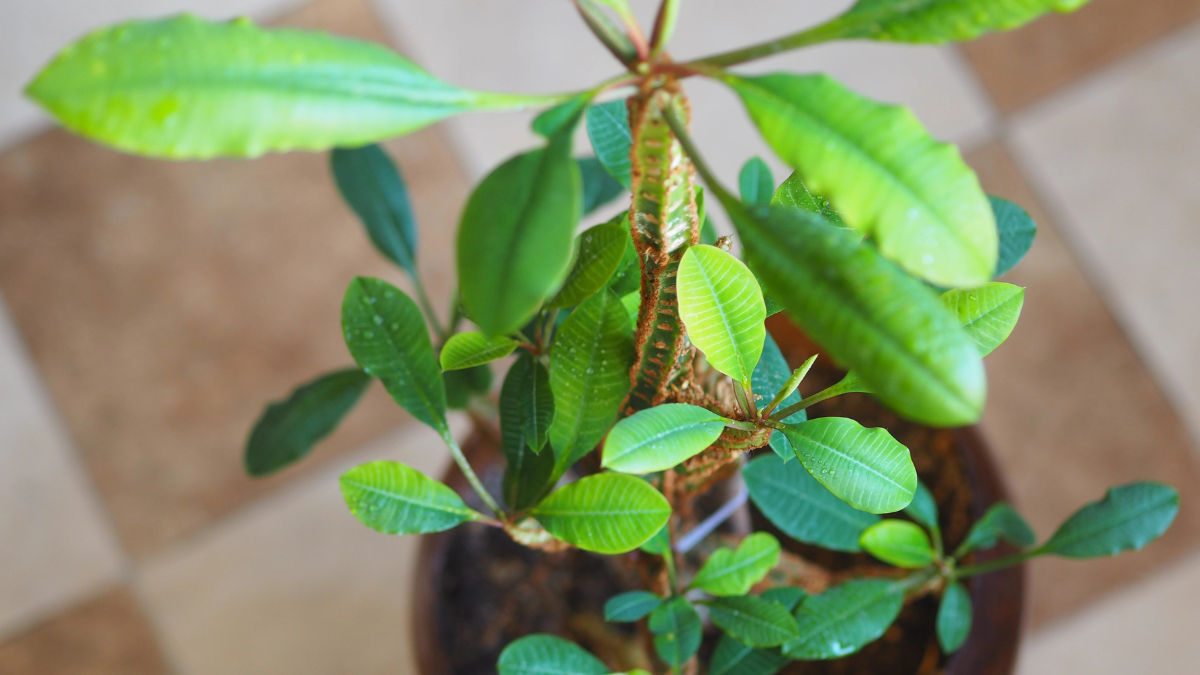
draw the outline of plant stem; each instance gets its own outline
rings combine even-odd
[[[462,450],[447,427],[442,432],[442,438],[451,451],[454,460],[472,487],[480,498],[497,517],[501,519],[505,518],[505,513],[486,489],[468,462]]]
[[[575,0],[576,9],[596,38],[621,62],[627,66],[632,66],[639,59],[639,50],[630,37],[607,15],[594,3],[589,0]]]
[[[955,570],[955,578],[965,578],[1003,569],[1019,564],[1037,556],[1041,553],[1040,549],[1022,552],[983,563],[960,567]]]
[[[770,402],[767,407],[763,409],[762,414],[769,417],[772,412],[789,396],[796,390],[815,362],[817,355],[813,355],[798,368],[793,373],[781,388],[777,394]]]
[[[447,331],[440,323],[421,280],[418,275],[414,274],[411,276],[415,293],[420,307],[430,325],[439,339],[443,343],[448,339],[449,335]]]
[[[854,373],[850,372],[839,382],[793,405],[772,414],[768,420],[773,421],[779,421],[787,418],[796,413],[822,401],[842,394],[867,391]]]
[[[812,28],[744,48],[705,57],[683,64],[687,66],[714,66],[725,67],[763,58],[783,52],[817,44],[842,36],[845,31],[845,27],[836,20]]]

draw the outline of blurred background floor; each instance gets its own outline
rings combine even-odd
[[[578,88],[615,70],[564,0],[317,0],[308,4],[273,0],[122,0],[105,3],[9,0],[0,7],[0,297],[0,600],[0,674],[242,675],[412,672],[407,587],[417,539],[381,536],[359,526],[341,504],[335,476],[354,462],[393,456],[437,475],[449,460],[432,434],[400,413],[378,389],[309,460],[267,481],[250,481],[241,472],[242,438],[264,404],[321,371],[349,363],[338,328],[340,295],[353,274],[404,281],[373,252],[331,185],[324,155],[273,156],[252,162],[167,163],[126,156],[52,129],[18,91],[53,51],[90,28],[119,19],[191,10],[216,18],[239,14],[390,43],[435,73],[458,84],[498,90],[547,91]],[[1015,200],[1033,213],[1041,229],[1030,255],[1006,280],[1027,287],[1025,311],[1011,340],[987,359],[991,395],[983,426],[1017,504],[1043,536],[1079,504],[1100,497],[1106,485],[1142,478],[1166,480],[1183,491],[1181,515],[1167,537],[1140,552],[1098,562],[1039,561],[1031,566],[1029,629],[1020,673],[1194,673],[1200,657],[1192,634],[1200,601],[1200,239],[1200,8],[1198,0],[1096,0],[1081,11],[957,48],[849,43],[778,57],[753,69],[826,70],[862,93],[911,106],[936,136],[959,143],[989,192]],[[436,301],[444,305],[453,284],[452,233],[470,182],[511,153],[533,144],[526,114],[460,118],[387,144],[409,181],[421,229],[423,273]],[[773,36],[784,17],[795,27],[836,14],[849,0],[693,0],[685,4],[674,53],[681,58]],[[731,96],[712,84],[691,83],[697,138],[727,179],[753,154],[771,157]]]

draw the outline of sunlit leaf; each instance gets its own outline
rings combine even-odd
[[[620,420],[605,437],[602,459],[602,467],[625,473],[640,474],[669,469],[701,452],[718,439],[728,419],[698,406],[680,403],[673,403],[652,407]]]
[[[954,289],[942,294],[942,301],[958,318],[966,333],[979,348],[981,356],[988,355],[1008,338],[1016,324],[1023,306],[1024,292],[1023,288],[1000,282],[989,282],[979,287],[971,289]]]
[[[827,417],[810,420],[798,425],[788,425],[784,429],[801,462],[811,475],[838,497],[854,508],[871,513],[891,513],[903,509],[911,502],[917,487],[917,477],[908,449],[894,439],[884,428],[867,429],[848,418]]]
[[[736,549],[720,548],[713,552],[692,581],[690,587],[703,590],[714,596],[744,596],[753,585],[764,578],[777,563],[780,553],[780,543],[771,535],[763,531],[747,536]]]
[[[574,263],[559,292],[546,306],[557,308],[575,306],[604,288],[610,281],[624,258],[626,249],[632,246],[627,223],[627,213],[608,222],[592,227],[577,236],[575,245],[576,251]]]
[[[936,555],[928,535],[919,525],[904,520],[888,519],[877,523],[866,529],[860,537],[860,544],[863,549],[878,559],[897,567],[915,569],[924,567],[932,562]]]
[[[616,554],[633,550],[651,538],[666,523],[671,511],[670,506],[660,492],[638,477],[616,473],[602,473],[583,478],[552,493],[530,512],[546,530],[556,537],[585,550],[608,554]]]
[[[480,519],[481,515],[468,507],[452,489],[401,463],[389,461],[375,461],[355,467],[341,476],[340,483],[344,501],[358,520],[372,529],[389,534],[422,534],[446,530],[466,521]]]
[[[797,173],[793,172],[775,191],[770,203],[785,206],[801,209],[821,216],[830,224],[849,229],[827,199],[809,191]]]
[[[1071,12],[1085,4],[1089,0],[860,0],[847,12],[819,30],[833,38],[868,38],[878,40],[913,43],[939,43],[971,40],[987,32],[1014,29],[1050,12]]]
[[[761,290],[753,274],[742,262],[730,254],[712,246],[698,245],[687,249],[679,266],[676,281],[680,316],[686,327],[690,341],[704,353],[709,365],[732,378],[737,383],[750,386],[752,373],[761,355],[766,332],[764,324],[766,310]]]
[[[474,367],[509,355],[520,345],[516,340],[503,336],[491,338],[480,332],[467,332],[454,334],[445,344],[440,355],[440,366],[445,371],[458,370]]]

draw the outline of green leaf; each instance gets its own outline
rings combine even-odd
[[[997,502],[991,506],[971,528],[963,542],[955,553],[957,558],[971,551],[992,548],[1001,538],[1019,548],[1028,548],[1036,542],[1036,536],[1032,529],[1022,516],[1008,502]]]
[[[770,203],[785,206],[801,209],[821,216],[830,224],[843,228],[849,229],[826,198],[811,193],[804,184],[797,173],[793,172],[784,182],[780,184],[774,193]]]
[[[605,620],[609,622],[634,622],[646,616],[664,602],[658,595],[645,591],[630,591],[610,598],[605,604],[604,608]]]
[[[552,635],[538,634],[521,638],[509,644],[501,653],[496,667],[499,675],[606,675],[609,671],[605,664],[575,643]]]
[[[917,477],[908,449],[894,439],[886,430],[881,428],[867,429],[850,419],[830,417],[811,420],[798,425],[788,425],[783,430],[793,445],[798,458],[811,475],[838,497],[854,508],[871,513],[891,513],[903,509],[912,501],[917,485]]]
[[[603,291],[582,302],[558,329],[550,357],[550,375],[556,413],[549,432],[557,461],[555,473],[556,478],[597,445],[611,426],[630,387],[629,372],[634,356],[632,325],[628,314],[621,302],[611,291]]]
[[[998,277],[1008,272],[1020,262],[1031,247],[1037,232],[1036,224],[1024,209],[1017,205],[1001,198],[989,195],[997,225],[999,241],[999,253],[996,272],[993,277]]]
[[[902,568],[915,569],[924,567],[932,562],[936,555],[926,531],[918,525],[904,520],[886,519],[867,528],[860,537],[860,544],[862,548],[875,557],[889,564]]]
[[[493,381],[493,374],[489,365],[485,364],[462,370],[444,371],[442,377],[444,384],[447,405],[448,409],[463,410],[468,407],[471,395],[485,395],[490,392]]]
[[[971,289],[953,289],[942,294],[942,301],[958,318],[966,333],[979,349],[981,356],[986,356],[1006,340],[1017,323],[1023,305],[1024,288],[1000,282],[989,282],[979,287]]]
[[[632,241],[632,234],[629,223],[628,212],[623,212],[615,220],[619,223],[625,233],[627,244],[617,270],[608,282],[608,287],[620,297],[640,292],[641,274],[637,251]]]
[[[592,105],[587,108],[586,119],[587,132],[597,158],[612,177],[627,189],[631,187],[631,158],[632,136],[625,99]]]
[[[880,104],[851,92],[826,75],[803,76],[779,74],[748,78],[726,74],[722,77],[742,99],[767,142],[783,160],[794,168],[808,187],[833,201],[845,222],[876,240],[881,253],[914,275],[944,287],[975,286],[992,278],[997,262],[997,233],[992,209],[976,177],[953,146],[934,141],[911,112],[905,108]]]
[[[783,668],[790,660],[782,655],[778,649],[753,648],[743,644],[728,635],[722,635],[715,648],[709,664],[709,675],[773,675]]]
[[[762,159],[756,156],[747,161],[743,166],[739,174],[739,190],[742,201],[748,204],[761,205],[771,203],[774,190],[774,179],[768,166]]]
[[[917,488],[912,501],[904,510],[905,514],[930,531],[935,531],[939,529],[938,518],[938,508],[935,499],[924,483],[918,480]]]
[[[501,431],[501,443],[507,464],[502,487],[504,499],[511,510],[521,510],[534,504],[549,487],[555,464],[553,452],[542,452],[547,440],[547,431],[554,414],[553,399],[550,392],[549,377],[545,367],[529,352],[523,352],[510,368],[500,393],[499,407]]]
[[[647,541],[661,529],[669,517],[671,510],[666,500],[656,489],[637,477],[613,473],[602,473],[583,478],[554,492],[534,508],[531,513],[546,530],[556,537],[585,550],[608,554],[623,553],[634,549]]]
[[[372,529],[389,534],[420,534],[444,531],[466,521],[482,519],[482,515],[468,507],[452,489],[401,463],[389,461],[375,461],[355,467],[341,476],[340,484],[345,503],[358,520]]]
[[[545,148],[518,155],[499,166],[477,186],[466,204],[460,224],[457,242],[457,260],[462,301],[471,319],[488,335],[506,335],[517,331],[534,315],[541,304],[561,283],[570,266],[574,231],[582,210],[581,179],[578,166],[571,157],[571,139],[567,133],[554,136]]]
[[[753,274],[742,262],[730,254],[712,246],[696,245],[686,251],[679,266],[676,281],[680,317],[686,326],[689,340],[704,353],[711,366],[734,379],[737,384],[751,385],[751,375],[761,355],[766,332],[765,328],[766,310],[761,290]]]
[[[380,380],[392,398],[410,414],[444,435],[448,433],[444,384],[422,314],[415,303],[403,292],[384,281],[366,277],[358,277],[347,287],[342,306],[342,324],[345,341],[350,352],[363,371]]]
[[[296,388],[286,400],[269,403],[256,423],[248,439],[244,454],[244,468],[249,475],[259,477],[274,473],[307,456],[315,444],[330,434],[361,397],[373,379],[357,367],[329,373]]]
[[[701,222],[700,243],[706,245],[715,245],[718,238],[718,235],[712,221],[708,216],[705,204],[705,193],[703,187],[697,185],[695,198],[697,207],[697,219]]]
[[[738,641],[752,647],[775,647],[799,636],[796,621],[786,607],[780,603],[748,595],[718,598],[707,603],[713,623]]]
[[[787,535],[800,541],[839,551],[854,552],[861,550],[858,542],[861,531],[879,520],[878,516],[857,510],[848,505],[815,480],[800,463],[784,464],[779,458],[765,455],[753,460],[743,468],[742,473],[751,499],[766,518]]]
[[[639,550],[654,555],[665,555],[671,546],[669,528],[666,524],[656,534],[639,547]]]
[[[1170,486],[1155,482],[1143,481],[1110,488],[1103,499],[1086,505],[1065,521],[1047,542],[1037,549],[1040,553],[1080,559],[1115,555],[1126,550],[1138,550],[1163,534],[1173,521],[1178,511],[1179,501],[1178,491]]]
[[[60,51],[25,91],[71,131],[129,152],[171,158],[203,159],[218,156],[252,157],[268,152],[353,147],[408,133],[451,115],[471,110],[515,108],[547,102],[547,98],[473,92],[448,85],[381,45],[314,32],[291,29],[262,30],[245,18],[217,23],[187,14],[156,21],[133,21],[98,30]]]
[[[939,44],[947,42],[972,40],[987,32],[1015,29],[1051,11],[1063,13],[1075,11],[1089,0],[859,0],[850,10],[819,30],[831,38],[866,38],[884,41]]]
[[[752,374],[752,393],[761,398],[758,405],[761,410],[783,388],[793,374],[771,334],[766,333],[761,357]],[[795,457],[791,444],[783,433],[772,433],[769,443],[771,448],[785,463]],[[779,405],[780,410],[801,401],[801,397],[798,391],[793,391]],[[784,423],[801,423],[807,419],[807,412],[802,410],[784,419]]]
[[[903,604],[904,592],[902,585],[887,580],[869,579],[844,582],[804,601],[795,613],[800,637],[782,645],[785,656],[800,660],[823,660],[843,657],[853,653],[881,636],[896,618]]]
[[[661,605],[652,612],[649,619],[649,627],[654,636],[654,643],[657,654],[671,667],[677,669],[695,654],[701,643],[701,624],[700,617],[685,597],[678,596]]]
[[[555,464],[553,452],[535,452],[527,445],[513,446],[511,451],[506,447],[506,466],[501,488],[505,503],[511,511],[519,511],[536,504],[551,486],[550,480],[553,474]]]
[[[587,215],[612,201],[626,190],[624,186],[611,176],[596,157],[584,157],[577,160],[581,172],[583,191],[583,214]]]
[[[601,467],[625,473],[642,474],[666,470],[698,454],[715,442],[722,432],[728,419],[706,409],[689,404],[673,403],[645,409],[619,421],[605,437]]]
[[[405,184],[398,169],[382,148],[377,145],[368,145],[357,149],[334,149],[330,155],[331,169],[343,199],[351,206],[364,226],[370,239],[380,253],[407,271],[412,278],[417,279],[416,255],[418,242],[414,218]]]
[[[452,335],[444,346],[440,355],[440,367],[445,371],[465,369],[480,365],[508,356],[521,344],[510,338],[503,336],[491,338],[480,332],[467,332]]]
[[[961,582],[954,582],[947,587],[938,610],[936,621],[936,630],[939,643],[943,652],[949,654],[956,652],[963,644],[970,634],[973,617],[972,601],[969,592]]]
[[[830,226],[816,215],[783,207],[747,207],[725,196],[722,202],[736,222],[748,260],[770,293],[785,305],[790,316],[839,363],[851,368],[882,402],[909,419],[932,426],[956,426],[975,422],[981,414],[986,394],[986,380],[978,349],[930,288],[885,261],[871,246],[861,245],[850,231]]]
[[[713,552],[692,581],[689,587],[703,590],[714,596],[744,596],[754,584],[762,580],[778,562],[781,544],[772,536],[764,531],[748,535],[739,545],[736,551],[728,548],[720,548]]]
[[[586,107],[595,95],[591,92],[585,92],[574,96],[561,103],[542,112],[533,120],[531,127],[533,131],[547,139],[551,139],[562,132],[573,133],[575,127],[582,116]]]
[[[765,590],[760,594],[763,599],[780,603],[790,612],[794,613],[796,609],[803,600],[808,597],[808,593],[803,589],[799,587],[789,586],[778,586]]]
[[[579,235],[575,243],[575,261],[560,291],[546,306],[554,308],[573,307],[606,287],[623,260],[627,248],[631,247],[631,238],[626,222],[627,214],[623,214],[610,221],[590,228]]]

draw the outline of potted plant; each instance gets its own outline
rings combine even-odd
[[[934,649],[912,671],[938,669],[972,634],[972,580],[1044,554],[1083,559],[1139,548],[1165,532],[1179,507],[1175,489],[1147,481],[1119,486],[1073,515],[1040,544],[1018,512],[997,498],[998,487],[967,435],[945,430],[977,422],[987,395],[982,359],[1005,340],[1018,319],[1024,290],[993,279],[1018,262],[1033,240],[1034,224],[1019,206],[985,195],[954,147],[933,141],[909,110],[864,99],[825,75],[741,75],[730,69],[761,57],[842,38],[941,44],[1019,26],[1048,11],[1072,11],[1084,0],[862,0],[832,21],[769,42],[682,63],[666,52],[681,2],[663,0],[648,34],[623,0],[574,0],[582,19],[624,68],[617,76],[583,91],[542,97],[470,91],[443,82],[382,46],[312,32],[262,29],[243,19],[218,24],[190,16],[127,23],[97,31],[63,50],[30,85],[27,93],[73,131],[125,151],[178,160],[331,149],[334,179],[380,251],[411,276],[415,298],[379,279],[352,279],[342,306],[342,331],[356,366],[321,376],[267,407],[247,441],[246,468],[253,476],[274,472],[301,458],[334,427],[375,379],[411,415],[441,433],[470,496],[397,462],[371,462],[340,478],[346,504],[365,525],[389,534],[432,534],[467,525],[561,563],[567,555],[608,555],[644,586],[604,598],[603,617],[624,630],[626,648],[598,656],[569,641],[545,633],[520,636],[505,647],[495,666],[501,674],[655,672],[751,675],[832,662],[872,647],[909,605],[927,608],[917,621]],[[422,289],[412,217],[401,175],[376,143],[467,111],[545,107],[532,125],[546,142],[503,163],[481,181],[464,206],[457,239],[459,289],[443,324]],[[737,194],[717,180],[690,138],[686,81],[695,76],[721,81],[739,97],[766,141],[793,173],[778,186],[760,159],[742,168]],[[490,489],[448,427],[447,409],[467,409],[484,431],[496,425],[504,476]],[[806,357],[792,369],[764,325],[781,311],[813,341],[785,343]],[[628,191],[630,209],[576,235],[582,215]],[[973,523],[964,504],[949,502],[941,474],[969,481],[977,493]],[[706,214],[717,203],[733,222],[738,241],[714,235]],[[596,157],[575,159],[571,139],[585,124]],[[497,400],[492,398],[492,363],[513,355]],[[845,672],[899,671],[886,657]],[[1004,544],[1009,554],[979,555]]]

